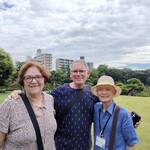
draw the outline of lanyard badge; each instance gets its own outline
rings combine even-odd
[[[100,135],[96,136],[96,144],[95,142],[96,146],[97,146],[104,150],[105,149],[105,145],[106,141],[104,137],[104,131],[108,122],[110,119],[111,115],[110,115],[105,124],[101,131],[100,130]],[[99,111],[99,118],[100,120],[100,115],[101,111]],[[113,111],[114,113],[115,106],[114,104]],[[101,130],[101,126],[99,121],[99,126]]]
[[[103,136],[97,136],[96,139],[96,145],[102,149],[105,149],[105,144],[106,142]]]

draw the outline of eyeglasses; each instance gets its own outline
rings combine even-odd
[[[40,75],[32,76],[27,75],[26,77],[25,75],[23,79],[27,82],[29,83],[33,81],[34,78],[36,81],[42,81],[44,77]]]
[[[86,72],[86,70],[85,70],[72,70],[71,72],[75,74],[79,74],[77,73],[82,74]]]

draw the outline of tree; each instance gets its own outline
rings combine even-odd
[[[25,61],[16,61],[16,70],[19,71],[22,66],[22,65],[26,63]]]
[[[109,68],[106,73],[106,75],[108,75],[112,77],[116,82],[120,82],[119,81],[123,82],[124,78],[125,77],[121,74],[123,74],[121,69],[113,68]]]
[[[150,77],[147,77],[146,84],[146,85],[150,85]]]
[[[126,88],[127,86],[128,91],[128,95],[136,96],[144,90],[144,85],[140,80],[135,78],[132,78],[128,80],[127,83]]]
[[[98,73],[98,77],[102,76],[103,75],[107,72],[108,68],[107,65],[99,65],[97,69]]]
[[[13,74],[14,68],[12,60],[8,53],[7,53],[2,49],[0,47],[0,85],[1,87],[6,86],[8,86],[8,81],[11,81],[9,80],[12,74]]]
[[[51,72],[51,76],[50,80],[51,88],[54,88],[62,84],[64,84],[67,79],[66,78],[66,74],[62,71],[64,70],[59,69],[61,70],[53,71]]]
[[[128,94],[128,90],[125,84],[121,82],[117,82],[116,85],[120,87],[122,91],[121,90],[121,95],[127,95]]]
[[[88,84],[92,86],[96,84],[99,77],[98,72],[98,70],[97,69],[93,69],[90,75],[90,76],[86,82]]]

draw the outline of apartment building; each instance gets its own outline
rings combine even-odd
[[[74,60],[60,58],[57,58],[56,61],[56,70],[60,69],[66,71],[68,71],[69,68],[73,61]]]
[[[91,62],[86,62],[87,65],[90,71],[92,71],[93,67],[93,63]],[[85,61],[85,60],[84,56],[80,56],[80,59]]]
[[[74,60],[59,58],[57,58],[56,61],[56,70],[61,69],[65,71],[67,71],[70,66]],[[88,67],[89,67],[89,70],[92,71],[93,67],[93,63],[91,62],[86,62]],[[80,59],[84,61],[85,61],[84,56],[80,56]]]
[[[44,53],[43,54],[41,49],[37,49],[37,53],[35,57],[32,59],[39,63],[43,65],[49,70],[51,71],[52,69],[52,54]]]

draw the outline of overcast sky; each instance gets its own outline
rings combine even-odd
[[[120,68],[129,67],[133,69],[150,69],[150,0],[0,0],[0,47],[6,50],[12,57],[14,61],[25,60],[27,56],[35,56],[36,52],[36,49],[42,49],[44,53],[51,53],[53,56],[53,64],[56,58],[78,59],[81,56],[85,56],[86,61],[90,62],[94,62],[94,66],[96,67],[101,64],[105,64],[111,67],[118,67]]]

